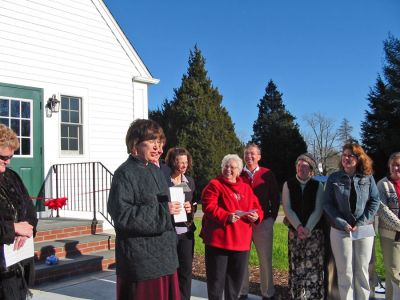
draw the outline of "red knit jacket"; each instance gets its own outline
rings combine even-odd
[[[256,209],[259,216],[257,223],[261,221],[263,217],[263,212],[258,200],[251,188],[248,184],[244,183],[242,179],[238,176],[236,184],[227,180],[222,176],[219,177],[212,179],[204,189],[202,193],[202,209],[204,213],[202,221],[202,228],[200,235],[206,245],[229,250],[242,251],[246,251],[250,250],[252,231],[251,222],[245,217],[241,217],[241,219],[234,223],[228,223],[228,215],[238,210],[245,211]]]
[[[259,201],[264,213],[264,219],[271,217],[276,220],[278,213],[280,204],[279,195],[279,189],[274,173],[270,169],[260,166],[258,171],[254,175],[253,180],[250,179],[245,171],[242,172],[241,177],[243,181],[249,184],[252,188]]]

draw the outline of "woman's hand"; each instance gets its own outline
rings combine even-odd
[[[303,240],[307,238],[308,236],[309,238],[310,233],[309,229],[306,229],[308,228],[301,226],[303,225],[299,225],[297,228],[298,238],[301,240]]]
[[[353,228],[348,224],[346,224],[344,228],[344,229],[347,233],[351,233],[349,232],[353,231]]]
[[[233,223],[234,223],[240,219],[240,216],[236,215],[235,213],[231,213],[228,217],[228,222]]]
[[[23,236],[16,236],[14,243],[14,251],[18,250],[23,247],[23,246],[28,238],[29,237]]]
[[[258,214],[256,213],[258,212],[254,212],[252,213],[247,215],[248,220],[253,223],[257,221],[259,218]]]
[[[15,233],[17,236],[24,236],[29,237],[33,236],[33,226],[27,222],[25,221],[22,222],[14,223],[14,227]]]
[[[192,211],[192,207],[190,202],[189,201],[185,201],[187,202],[184,202],[184,208],[187,214],[190,214]]]
[[[172,215],[176,215],[180,213],[181,209],[181,203],[177,201],[172,201],[174,202],[168,202],[169,210],[170,214]]]

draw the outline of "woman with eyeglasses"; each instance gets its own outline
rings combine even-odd
[[[33,282],[34,269],[33,254],[31,259],[24,260],[10,266],[6,267],[3,251],[4,245],[14,244],[14,249],[19,249],[24,246],[27,239],[35,236],[37,221],[36,212],[31,199],[22,181],[18,175],[7,167],[15,152],[19,147],[19,141],[14,131],[0,123],[0,299],[8,300],[25,300],[30,293],[28,287],[29,284]]]
[[[116,248],[117,300],[147,299],[180,300],[180,295],[177,274],[178,261],[176,247],[177,243],[176,234],[171,219],[171,214],[177,214],[182,209],[179,202],[169,202],[168,191],[168,186],[162,171],[152,163],[159,155],[160,148],[165,137],[162,129],[155,121],[139,119],[131,123],[126,135],[126,144],[129,157],[114,173],[108,201],[108,211],[113,219],[116,233]]]
[[[254,194],[251,187],[240,178],[243,167],[243,162],[237,154],[228,154],[222,159],[221,170],[222,174],[209,182],[202,192],[202,209],[204,213],[200,235],[205,245],[205,257],[208,299],[213,300],[221,300],[223,292],[226,300],[237,300],[239,295],[247,262],[248,255],[250,248],[252,233],[252,224],[261,222],[263,215],[263,211],[257,198]]]
[[[192,168],[192,156],[185,148],[179,147],[175,147],[168,150],[166,157],[166,163],[171,171],[169,181],[169,186],[182,186],[185,196],[184,208],[186,212],[187,221],[185,222],[174,223],[175,229],[178,236],[178,243],[177,248],[179,264],[178,271],[178,277],[181,296],[181,300],[190,300],[191,292],[192,270],[192,265],[194,250],[194,233],[196,228],[193,219],[194,214],[196,211],[197,203],[193,201],[193,195],[195,188],[194,179],[185,173]]]
[[[379,228],[380,240],[385,268],[386,288],[386,298],[391,300],[400,299],[400,208],[400,152],[395,152],[390,156],[388,161],[389,175],[380,180],[377,185],[380,195],[380,199],[382,203],[378,213],[379,217]]]
[[[349,299],[365,300],[369,299],[370,292],[368,268],[372,253],[374,238],[373,222],[380,203],[378,190],[372,174],[372,161],[359,144],[349,143],[343,146],[339,170],[329,176],[326,184],[324,196],[324,210],[329,219],[331,227],[330,236],[332,250],[335,260],[337,270],[340,299]]]
[[[284,183],[282,194],[282,202],[289,229],[288,234],[289,276],[289,294],[292,299],[324,299],[324,237],[321,219],[322,214],[323,194],[323,185],[312,178],[316,166],[316,162],[310,153],[303,153],[296,160],[295,166],[297,175]]]

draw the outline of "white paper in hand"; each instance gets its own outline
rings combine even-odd
[[[235,211],[235,214],[239,216],[240,217],[245,216],[257,211],[256,209],[252,209],[254,210],[247,211],[243,211],[239,210]]]
[[[358,226],[356,231],[350,233],[352,240],[363,239],[361,238],[371,237],[375,236],[375,233],[373,224],[367,224],[369,225]]]
[[[34,256],[34,250],[33,237],[29,237],[25,242],[24,246],[17,250],[14,250],[14,244],[7,245],[5,244],[3,250],[4,248],[4,255],[6,266],[7,267],[8,267],[19,262],[20,261]]]
[[[186,212],[183,206],[185,201],[185,197],[183,189],[183,187],[171,187],[169,188],[170,194],[170,198],[172,202],[180,202],[182,206],[182,208],[179,214],[173,216],[176,223],[182,222],[186,222],[187,221],[187,217]]]

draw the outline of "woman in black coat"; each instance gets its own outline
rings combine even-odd
[[[176,234],[171,219],[171,214],[176,214],[182,209],[180,204],[168,201],[168,187],[164,176],[160,169],[151,162],[157,159],[162,142],[165,138],[162,128],[155,121],[139,119],[131,123],[126,136],[126,142],[129,158],[115,171],[108,201],[108,210],[114,222],[116,235],[117,300],[144,299],[179,300],[180,296],[176,270],[178,266],[176,247]]]
[[[33,252],[32,258],[21,261],[6,268],[3,251],[4,245],[14,244],[14,249],[19,249],[25,244],[26,240],[34,235],[36,231],[37,220],[35,209],[26,189],[18,175],[7,167],[14,154],[14,151],[19,148],[19,142],[15,133],[9,128],[0,123],[0,300],[25,300],[29,291],[28,284],[33,282],[34,267],[33,260]]]

